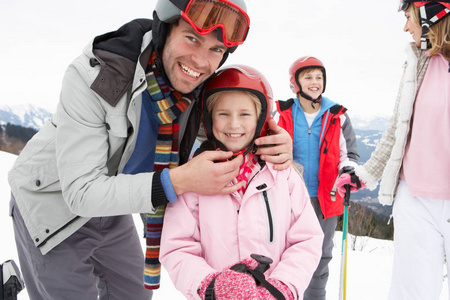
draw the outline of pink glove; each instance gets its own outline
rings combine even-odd
[[[198,292],[201,298],[204,299],[206,290],[211,281],[215,278],[214,289],[214,295],[217,300],[234,299],[246,299],[277,300],[264,286],[257,286],[255,280],[252,275],[236,271],[229,269],[235,265],[224,268],[222,272],[215,272],[210,274],[202,281]],[[283,283],[275,279],[266,280],[282,293],[287,300],[294,300],[294,296],[288,287]],[[249,269],[253,270],[258,266],[258,262],[251,258],[247,258],[237,263],[245,265]]]
[[[271,284],[283,294],[286,299],[287,300],[294,300],[294,296],[290,289],[283,283],[282,282],[275,279],[270,278],[266,280]],[[276,299],[266,288],[262,286],[258,286],[257,289],[258,295],[258,299],[276,300]]]
[[[200,284],[199,288],[198,289],[198,295],[199,295],[201,299],[205,299],[205,293],[208,286],[213,279],[218,276],[221,272],[214,272],[212,273],[211,273],[204,278]]]
[[[346,192],[345,186],[350,184],[350,192],[354,192],[358,191],[357,184],[356,182],[352,182],[351,179],[351,175],[348,173],[343,173],[343,174],[339,176],[338,180],[336,182],[336,187],[340,196],[344,197]],[[359,181],[361,185],[360,189],[365,188],[366,188],[366,184],[362,181],[360,181],[358,177],[355,175],[353,175],[355,179]]]
[[[235,263],[223,269],[223,271],[209,274],[206,278],[202,280],[198,293],[201,298],[204,299],[206,290],[211,281],[215,278],[214,289],[215,298],[218,300],[233,299],[258,299],[257,294],[257,288],[256,283],[252,275],[231,270],[229,268],[235,265]],[[259,265],[253,258],[247,258],[240,261],[236,264],[245,264],[249,269],[254,269]]]

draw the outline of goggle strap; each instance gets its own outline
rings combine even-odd
[[[189,1],[190,0],[170,0],[171,3],[175,6],[182,11],[184,11]]]

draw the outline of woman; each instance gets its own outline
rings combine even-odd
[[[402,1],[400,9],[404,11],[407,20],[403,31],[411,33],[414,42],[407,47],[407,59],[393,115],[388,128],[368,161],[362,166],[357,167],[355,171],[357,177],[372,190],[382,177],[378,201],[385,205],[391,205],[395,197],[393,216],[395,225],[394,238],[395,246],[393,271],[389,299],[438,299],[442,287],[445,253],[450,253],[450,158],[448,154],[450,150],[450,20],[450,1],[430,1],[426,2]],[[341,194],[346,184],[352,185],[349,174],[340,176],[337,186]],[[447,257],[447,271],[450,271],[450,262]]]

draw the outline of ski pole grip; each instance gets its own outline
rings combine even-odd
[[[269,257],[263,255],[255,254],[251,254],[250,256],[259,263],[257,267],[253,270],[247,270],[254,278],[257,284],[257,285],[261,285],[265,288],[278,300],[287,300],[282,293],[269,282],[265,278],[263,273],[269,269],[270,265],[274,261]]]
[[[344,198],[344,206],[349,206],[350,195],[351,191],[350,192],[351,186],[347,184],[346,186],[345,184],[345,190],[346,190]]]
[[[250,257],[257,261],[259,263],[255,270],[260,272],[263,273],[269,269],[270,268],[270,264],[274,261],[270,258],[262,255],[256,254],[251,254]]]

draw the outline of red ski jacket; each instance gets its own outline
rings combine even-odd
[[[339,174],[339,169],[346,165],[351,165],[356,166],[359,156],[357,153],[356,138],[350,122],[348,122],[348,116],[344,113],[348,110],[341,105],[335,104],[328,109],[323,113],[319,146],[318,191],[317,195],[324,218],[340,215],[344,212],[343,199],[337,192],[332,191],[336,180]],[[279,126],[286,129],[294,141],[294,127],[292,113],[292,108],[294,104],[294,100],[290,99],[286,101],[277,101],[277,109],[280,115],[278,123]],[[341,135],[346,139],[345,149],[341,149],[340,142]],[[342,162],[343,160],[352,161],[351,163]],[[294,149],[294,151],[301,151],[304,149]],[[342,155],[343,150],[347,155]]]

